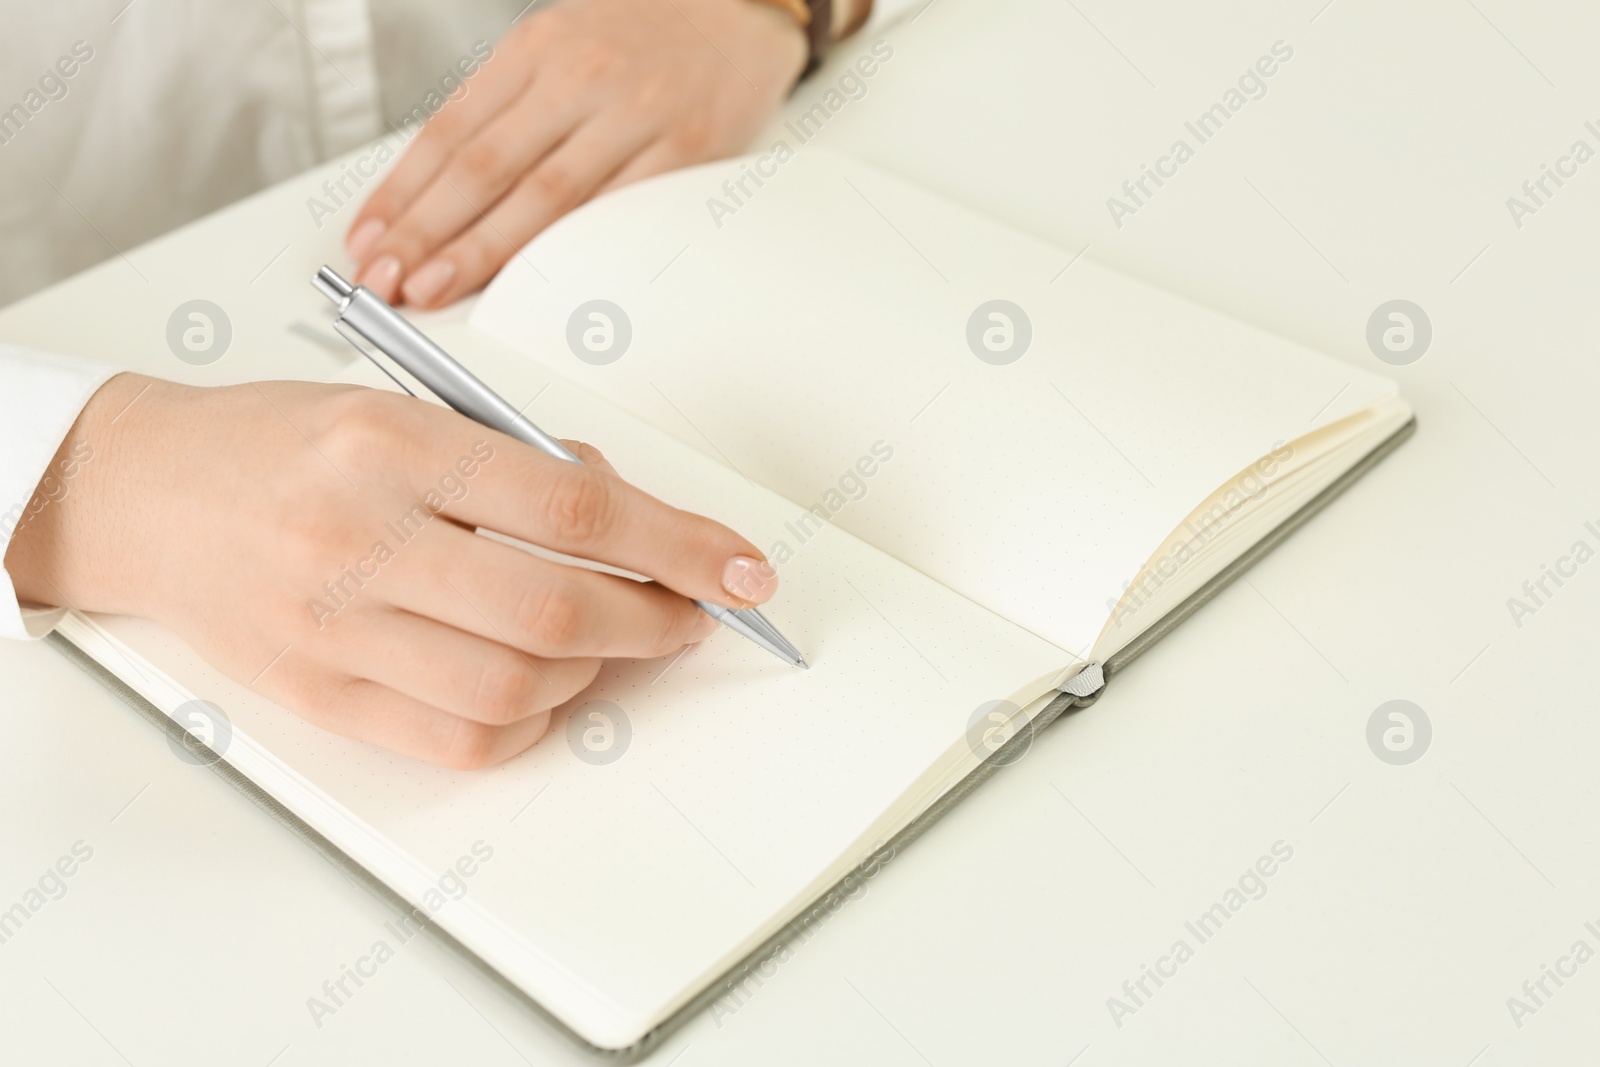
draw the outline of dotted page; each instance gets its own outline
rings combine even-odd
[[[1127,582],[1198,503],[1272,448],[1393,394],[1394,385],[1011,230],[858,162],[807,146],[782,164],[749,159],[703,166],[615,192],[562,219],[518,255],[479,301],[471,322],[529,358],[585,386],[967,596],[1065,648],[1088,649]],[[869,479],[851,472],[875,445],[894,453]]]

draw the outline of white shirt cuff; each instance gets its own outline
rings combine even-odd
[[[92,455],[73,460],[62,470],[51,470],[54,455],[85,405],[102,384],[121,369],[87,359],[40,353],[0,342],[0,638],[24,639],[41,637],[57,625],[66,609],[20,604],[10,575],[4,568],[4,554],[15,531],[28,520],[34,495],[48,474],[52,479],[39,503],[46,508],[70,492],[70,479]]]

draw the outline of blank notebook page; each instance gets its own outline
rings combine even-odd
[[[756,185],[750,160],[708,165],[623,188],[560,220],[515,257],[479,302],[472,324],[796,502],[819,504],[874,442],[883,441],[895,455],[831,521],[1062,647],[1087,650],[1126,583],[1199,502],[1270,449],[1392,394],[1393,384],[1199,307],[982,217],[858,162],[807,146]],[[631,320],[630,346],[616,362],[595,366],[576,357],[566,338],[573,310],[597,297],[617,304]],[[1005,366],[982,361],[969,344],[969,318],[994,298],[1022,307],[1033,335],[1021,358]]]
[[[831,526],[810,539],[784,571],[782,588],[766,614],[811,658],[811,671],[797,671],[725,628],[677,658],[610,662],[596,685],[553,717],[549,735],[528,752],[486,772],[452,772],[395,756],[312,727],[206,666],[181,642],[154,623],[106,616],[95,620],[192,695],[220,705],[240,733],[266,749],[310,790],[392,840],[404,855],[397,868],[432,881],[481,840],[494,850],[461,899],[435,917],[592,1041],[614,1047],[633,1042],[677,1001],[717,975],[750,932],[797,897],[939,758],[964,740],[973,711],[998,698],[1024,704],[1044,691],[1072,657]],[[715,516],[761,543],[777,536],[800,508],[575,387],[556,380],[527,412],[551,433],[598,442],[626,477],[669,502]],[[594,701],[609,701],[625,712],[633,736],[623,756],[604,766],[583,762],[568,743],[567,720],[575,713],[583,727]],[[471,332],[436,336],[470,366],[476,363]],[[148,694],[151,688],[113,655],[106,663]],[[343,844],[375,869],[384,869],[366,845]]]

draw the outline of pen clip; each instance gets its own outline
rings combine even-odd
[[[415,397],[422,395],[405,380],[400,375],[415,382],[411,375],[384,354],[354,327],[349,324],[341,317],[335,317],[332,324],[335,330],[408,395]]]

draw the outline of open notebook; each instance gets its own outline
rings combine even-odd
[[[552,717],[551,735],[524,755],[481,773],[439,770],[321,732],[216,673],[155,624],[127,618],[68,616],[61,634],[162,714],[198,697],[222,707],[231,722],[222,769],[286,819],[396,893],[584,1042],[637,1054],[794,931],[823,896],[851,888],[850,873],[908,838],[1067,706],[1091,701],[1111,674],[1399,441],[1414,424],[1392,383],[1251,328],[1038,241],[851,160],[809,148],[754,177],[750,160],[696,168],[621,190],[568,216],[520,252],[479,301],[470,322],[424,322],[435,339],[552,433],[598,443],[624,476],[674,504],[720,518],[767,550],[783,579],[766,613],[812,662],[800,672],[726,630],[673,660],[611,662],[594,686]]]

